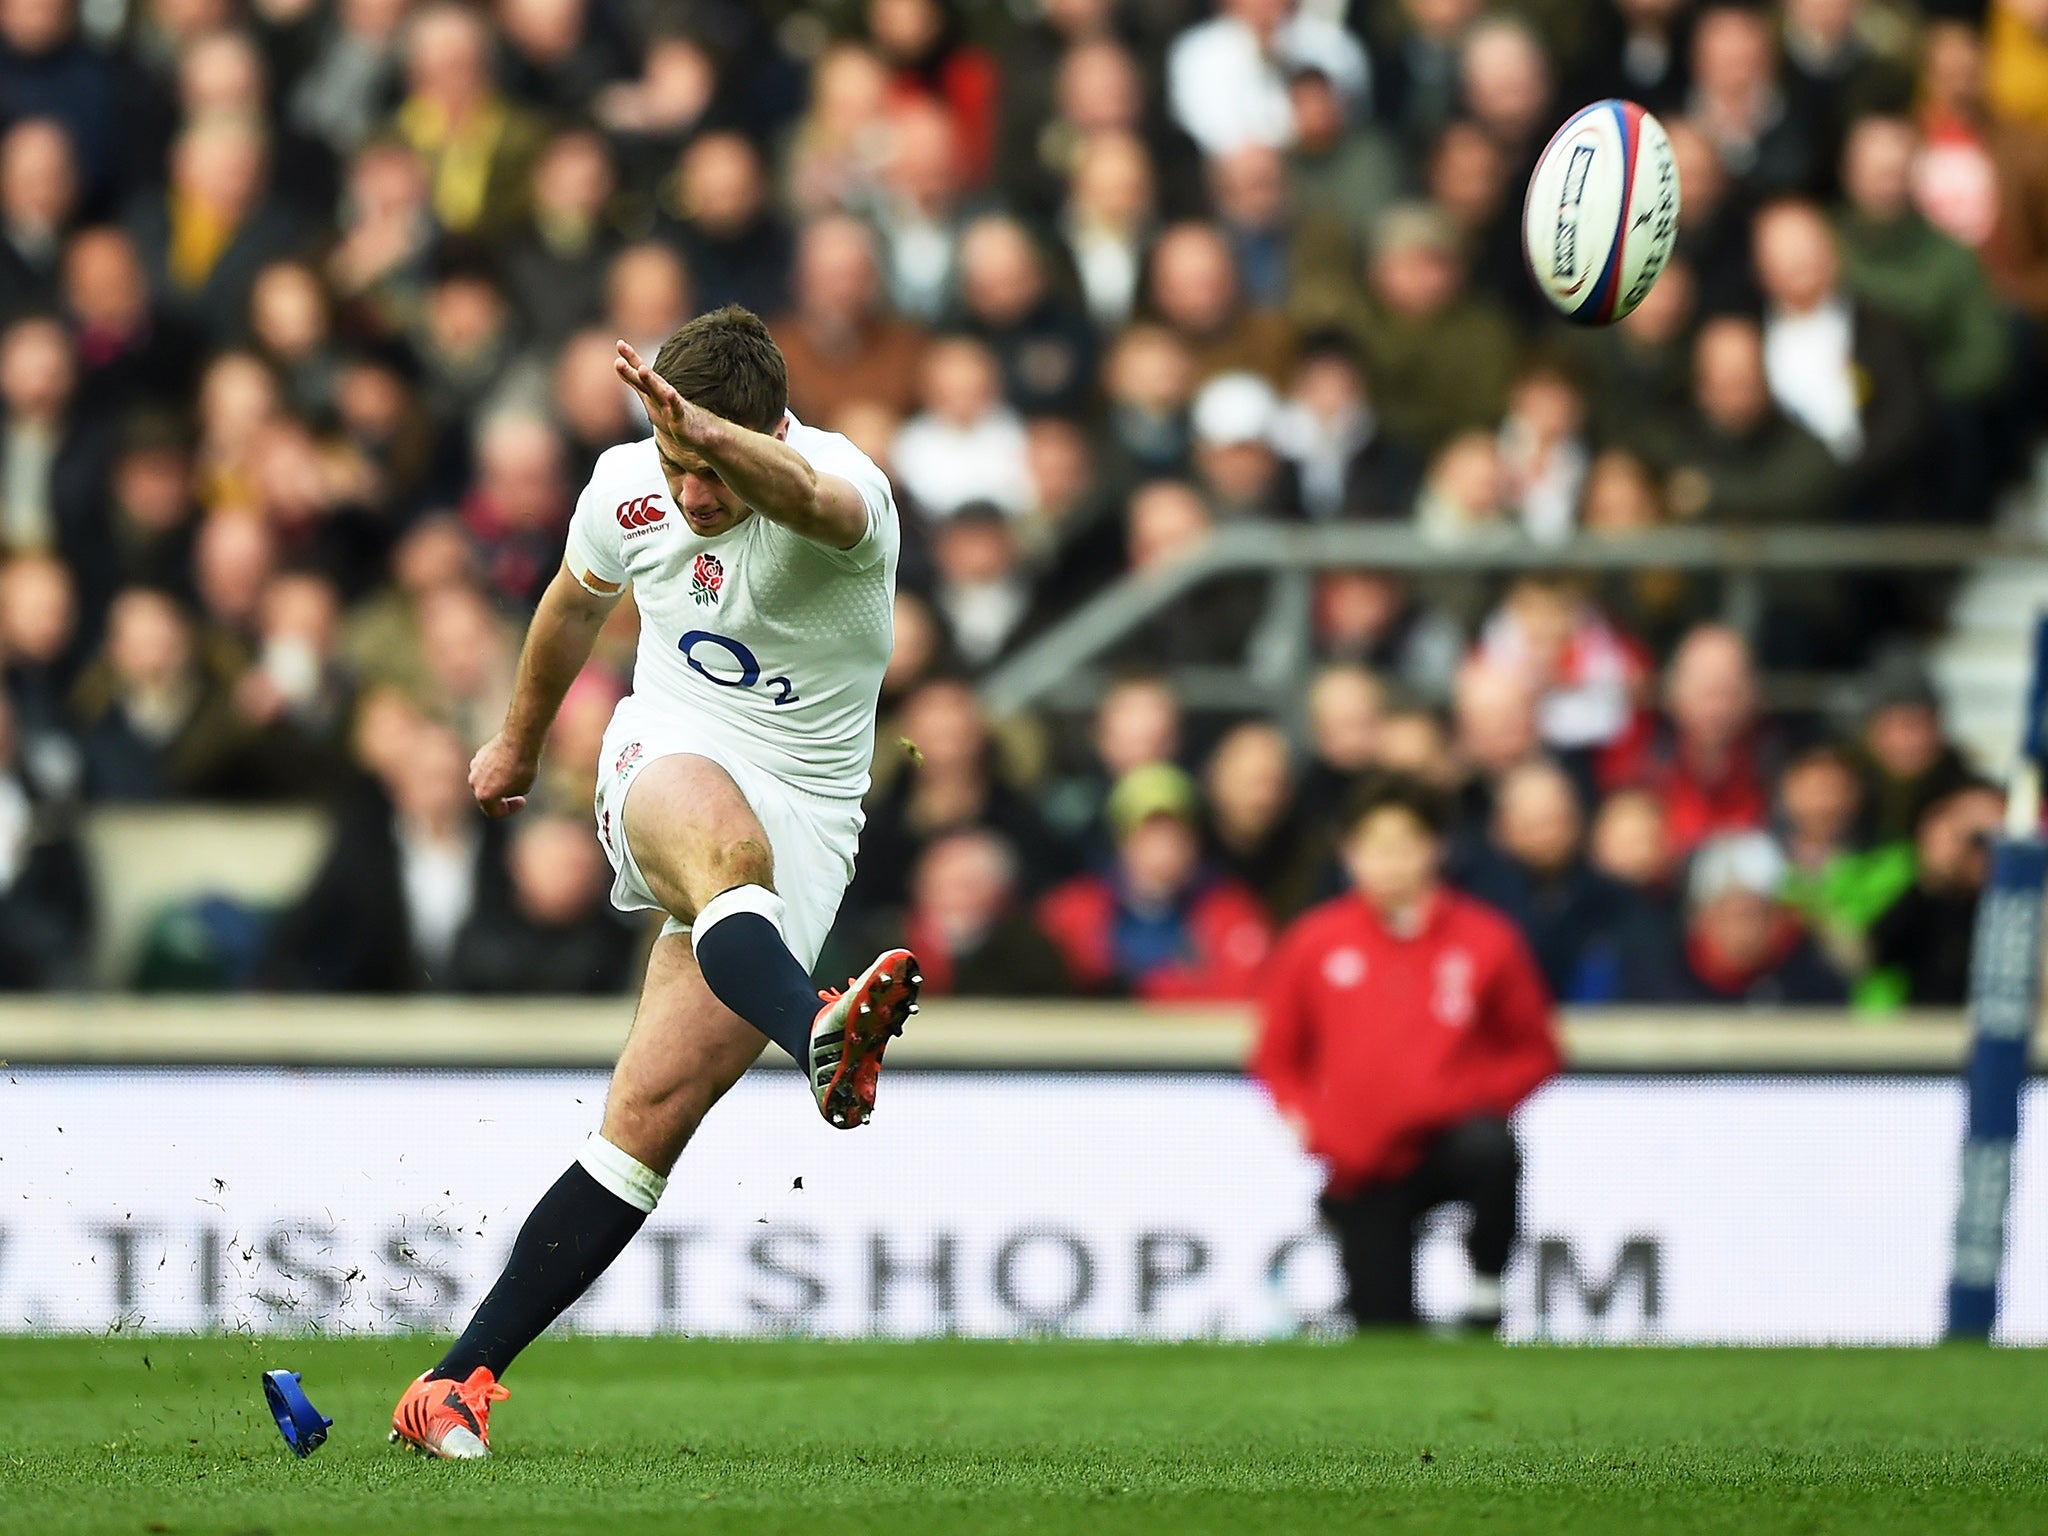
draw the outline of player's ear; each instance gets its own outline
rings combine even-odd
[[[773,430],[773,436],[778,440],[786,441],[791,425],[791,416],[786,410]]]

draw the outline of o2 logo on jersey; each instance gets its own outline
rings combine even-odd
[[[774,691],[770,703],[780,706],[801,701],[790,678],[783,675],[762,680],[759,659],[742,641],[713,632],[697,630],[685,634],[678,640],[678,648],[688,666],[701,677],[721,687],[750,688],[760,686]],[[699,650],[708,654],[721,650],[737,672],[737,676],[714,670],[698,657]]]
[[[662,504],[658,494],[650,494],[621,503],[615,510],[615,517],[628,539],[649,531],[663,523],[666,517],[666,509]]]

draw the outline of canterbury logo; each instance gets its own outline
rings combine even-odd
[[[647,529],[662,522],[666,515],[666,508],[661,505],[659,495],[647,495],[619,504],[615,511],[616,518],[621,527],[631,532]]]

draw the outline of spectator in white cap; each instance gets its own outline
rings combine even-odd
[[[1844,978],[1830,966],[1781,893],[1789,869],[1783,855],[1770,835],[1755,830],[1714,836],[1695,853],[1687,883],[1687,909],[1682,939],[1675,953],[1652,945],[1623,944],[1621,987],[1624,1000],[1675,1005],[1771,1007],[1844,1004],[1848,998]]]
[[[1192,404],[1193,467],[1201,491],[1218,521],[1247,518],[1300,517],[1299,476],[1276,448],[1275,436],[1282,405],[1273,387],[1259,375],[1244,370],[1220,374],[1197,391]]]

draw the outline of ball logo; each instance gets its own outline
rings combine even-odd
[[[1567,297],[1577,293],[1591,276],[1590,264],[1585,270],[1578,269],[1578,248],[1579,214],[1596,151],[1593,138],[1589,135],[1570,148],[1570,158],[1564,175],[1557,213],[1552,258],[1553,277],[1560,283],[1570,282],[1559,291]]]
[[[666,510],[658,495],[647,495],[618,504],[614,515],[629,537],[649,530],[665,520]]]

